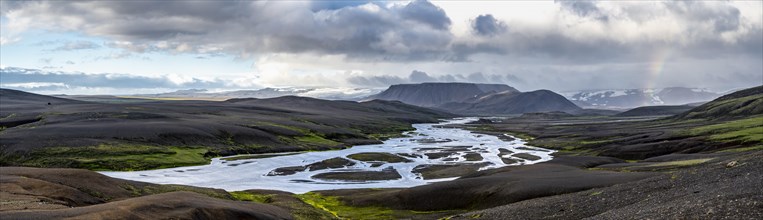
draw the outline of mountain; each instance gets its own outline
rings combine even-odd
[[[564,97],[558,94],[548,90],[537,90],[529,92],[506,92],[494,93],[478,97],[471,98],[461,102],[452,102],[437,106],[436,108],[451,112],[462,114],[472,114],[483,115],[488,114],[493,115],[518,114],[534,112],[551,112],[555,111],[572,112],[583,110]]]
[[[286,96],[299,96],[333,100],[358,100],[380,91],[375,89],[355,88],[294,88],[266,88],[255,90],[240,90],[220,92],[212,92],[205,89],[194,89],[180,90],[172,92],[153,94],[140,94],[129,96],[136,98],[166,98],[196,100],[224,100],[238,98],[272,98]]]
[[[499,93],[503,92],[514,93],[520,92],[514,88],[507,85],[499,84],[486,84],[464,83],[422,83],[420,84],[404,84],[392,85],[386,90],[376,95],[371,96],[366,99],[370,100],[375,99],[400,101],[409,104],[426,107],[435,107],[447,103],[464,101],[471,98],[482,96],[489,93]]]
[[[744,117],[763,114],[763,85],[738,91],[718,98],[710,102],[706,103],[674,117],[677,119],[720,119],[729,118]]]
[[[672,106],[647,106],[639,107],[620,113],[614,116],[624,117],[641,116],[654,116],[675,115],[680,114],[684,112],[688,111],[694,108],[696,106],[686,105],[678,105]]]
[[[0,166],[12,165],[124,170],[205,164],[205,157],[246,153],[256,153],[335,149],[360,144],[380,143],[379,138],[398,134],[411,129],[411,123],[435,123],[438,119],[457,117],[449,113],[392,101],[376,101],[364,102],[325,100],[305,97],[289,96],[265,99],[232,99],[227,101],[163,100],[111,103],[76,101],[12,90],[1,89],[0,94],[2,105],[0,119]],[[178,153],[186,156],[165,160],[154,160]],[[146,160],[133,161],[135,154]],[[103,155],[117,155],[117,158]]]
[[[628,109],[642,106],[659,105],[682,105],[692,103],[708,101],[721,96],[721,94],[702,89],[679,87],[672,87],[661,89],[627,89],[605,90],[588,90],[563,93],[566,97],[581,107],[616,109]]]

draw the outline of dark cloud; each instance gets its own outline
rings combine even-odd
[[[335,10],[340,9],[346,7],[351,7],[363,5],[374,1],[362,1],[350,0],[348,1],[312,1],[310,7],[311,10],[315,12],[323,10]]]
[[[369,87],[376,87],[374,88],[385,87],[391,85],[398,84],[407,83],[407,80],[396,76],[354,76],[347,78],[348,82],[354,85]]]
[[[597,20],[606,21],[608,20],[608,16],[603,13],[598,7],[594,1],[576,0],[560,0],[556,2],[561,5],[563,9],[568,10],[574,13],[579,16],[584,17],[589,17],[597,19]]]
[[[421,71],[413,70],[409,77],[409,81],[411,82],[415,82],[419,83],[424,82],[433,82],[438,80],[430,76],[426,73]]]
[[[400,14],[403,19],[411,21],[417,21],[426,24],[435,29],[444,30],[448,30],[451,24],[451,20],[442,9],[425,0],[416,0],[401,8],[399,11]]]
[[[711,7],[704,2],[682,1],[668,1],[663,3],[672,13],[678,15],[688,21],[695,23],[709,23],[713,24],[714,30],[719,33],[739,30],[741,13],[738,8],[730,5],[714,5]]]
[[[519,77],[509,74],[485,74],[478,72],[464,75],[460,74],[448,74],[432,76],[427,73],[422,71],[414,70],[408,77],[386,76],[356,76],[350,77],[347,81],[352,84],[357,86],[381,88],[396,84],[433,82],[461,82],[484,83],[503,83],[511,85],[524,82]]]
[[[472,28],[474,32],[478,35],[487,36],[492,36],[503,33],[507,30],[507,26],[502,22],[496,19],[490,13],[485,15],[480,15],[472,21]]]
[[[357,60],[442,60],[453,37],[450,31],[451,21],[442,9],[426,1],[418,0],[405,4],[389,5],[385,4],[348,2],[344,4],[329,4],[293,1],[276,2],[270,1],[85,1],[74,4],[62,1],[32,2],[12,6],[17,14],[32,19],[30,25],[53,30],[80,31],[90,35],[108,37],[116,40],[116,44],[108,44],[139,53],[157,51],[192,53],[224,52],[245,57],[260,53],[299,53],[342,54]],[[69,20],[83,20],[82,24],[72,24]]]

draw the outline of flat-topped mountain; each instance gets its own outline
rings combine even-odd
[[[392,85],[386,90],[376,95],[371,96],[367,99],[394,100],[405,103],[419,106],[430,107],[438,106],[446,103],[464,101],[468,99],[484,95],[489,93],[504,92],[515,93],[519,91],[512,87],[502,84],[487,84],[465,83],[422,83],[420,84],[404,84]]]

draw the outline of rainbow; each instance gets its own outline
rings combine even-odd
[[[643,87],[645,89],[654,89],[656,88],[664,69],[666,62],[670,56],[672,51],[669,47],[659,49],[655,50],[651,57],[648,68]],[[650,104],[648,100],[643,100],[647,103],[642,103],[645,105]]]

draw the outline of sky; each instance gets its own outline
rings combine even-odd
[[[3,1],[0,8],[0,87],[49,94],[120,94],[153,93],[195,88],[216,91],[281,87],[381,88],[400,83],[451,82],[503,83],[524,91],[547,89],[559,92],[594,89],[660,88],[678,86],[724,91],[763,84],[763,1],[424,1],[202,1]]]

